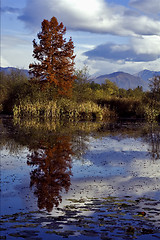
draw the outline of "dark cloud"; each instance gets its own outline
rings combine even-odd
[[[160,53],[159,55],[154,53],[137,53],[133,48],[128,45],[116,45],[111,43],[107,43],[107,44],[100,45],[95,48],[92,50],[85,52],[84,55],[88,57],[90,59],[97,59],[115,61],[120,61],[139,62],[144,62],[153,61],[159,58],[160,57]]]
[[[18,17],[18,19],[24,22],[27,28],[28,28],[32,31],[38,31],[36,30],[40,29],[41,23],[45,17],[46,20],[47,19],[51,18],[52,16],[49,9],[48,10],[48,5],[41,1],[39,7],[38,4],[37,0],[31,1],[32,0],[28,0],[27,3],[26,7],[23,10],[22,15],[21,13]]]

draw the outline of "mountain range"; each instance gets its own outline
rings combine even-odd
[[[106,78],[107,79],[115,83],[119,88],[130,89],[128,88],[133,89],[139,86],[142,86],[144,91],[147,91],[149,88],[149,80],[155,76],[159,75],[160,77],[160,71],[156,71],[144,70],[140,72],[133,75],[125,72],[116,72],[109,74],[102,75],[95,78],[93,81],[100,84],[105,83]]]
[[[106,78],[107,79],[115,83],[119,88],[130,89],[128,88],[133,89],[139,86],[142,86],[144,91],[146,91],[150,88],[148,87],[149,83],[149,80],[155,76],[160,76],[160,71],[154,71],[146,70],[146,69],[144,70],[139,72],[133,75],[125,72],[116,72],[109,74],[101,75],[95,78],[91,79],[92,82],[92,79],[95,83],[99,83],[100,84],[105,83]],[[4,71],[5,73],[9,73],[13,70],[16,70],[16,68],[8,67],[6,68],[0,67],[0,71]],[[28,71],[29,70],[24,69],[20,69],[28,76],[29,76]]]
[[[12,73],[10,72],[14,70],[16,71],[18,68],[10,67],[4,67],[6,68],[0,67],[0,73],[2,71],[8,74]],[[28,70],[26,69],[18,69],[20,70],[27,76],[29,76]]]

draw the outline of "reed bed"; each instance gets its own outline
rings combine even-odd
[[[19,105],[15,105],[13,109],[13,113],[15,118],[31,117],[32,118],[42,117],[45,119],[49,119],[60,120],[67,119],[71,121],[80,120],[102,120],[105,118],[109,118],[110,114],[109,110],[107,108],[103,108],[99,106],[95,103],[91,101],[84,102],[80,103],[78,103],[72,100],[64,98],[61,99],[53,101],[38,101],[34,102],[34,103],[29,100],[21,101]]]

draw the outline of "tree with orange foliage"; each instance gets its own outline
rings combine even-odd
[[[44,19],[41,26],[42,30],[41,32],[37,34],[39,40],[38,44],[34,38],[33,43],[33,57],[39,61],[35,62],[29,65],[29,73],[32,75],[31,80],[32,80],[41,84],[43,88],[53,86],[58,94],[62,96],[64,95],[69,96],[72,90],[73,84],[75,78],[74,73],[74,57],[75,59],[74,51],[74,47],[73,42],[71,37],[67,43],[66,38],[63,37],[66,32],[66,27],[64,27],[63,23],[58,24],[57,18],[52,17],[50,21]]]

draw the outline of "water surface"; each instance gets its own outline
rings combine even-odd
[[[103,123],[92,122],[70,123],[58,123],[33,120],[14,120],[10,117],[5,116],[1,118],[1,199],[1,231],[2,239],[62,239],[66,238],[77,239],[135,239],[160,239],[160,141],[160,126],[148,124],[143,122],[126,122]]]

